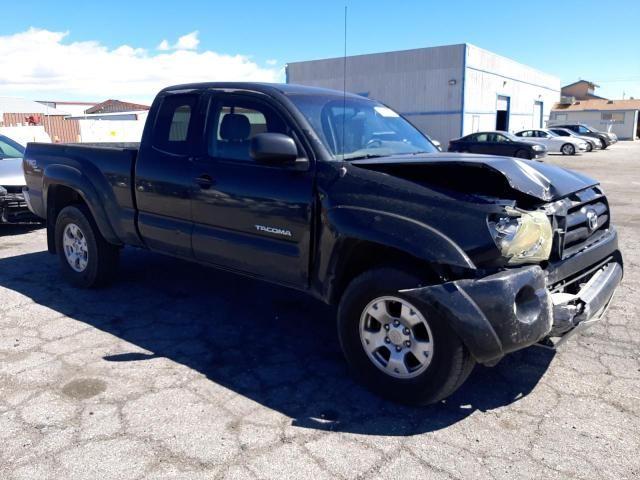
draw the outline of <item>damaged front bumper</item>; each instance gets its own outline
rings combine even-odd
[[[568,291],[557,291],[557,285],[564,285],[561,281],[550,285],[550,281],[562,266],[558,266],[552,271],[544,270],[539,266],[530,266],[507,270],[479,279],[464,279],[437,285],[407,290],[403,293],[431,305],[448,323],[465,344],[474,358],[482,364],[494,364],[506,354],[532,345],[550,337],[558,337],[556,342],[547,342],[551,346],[557,346],[570,335],[589,327],[603,316],[622,278],[623,272],[622,260],[617,248],[617,236],[614,230],[607,242],[608,255],[588,261],[590,266],[566,282],[574,287],[561,288]],[[577,254],[590,257],[602,254],[602,245],[595,249]]]
[[[21,188],[0,187],[0,224],[29,224],[40,223],[41,219],[36,216],[30,211]]]

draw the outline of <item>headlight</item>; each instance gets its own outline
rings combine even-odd
[[[534,144],[533,146],[532,144],[532,149],[536,151],[540,151],[544,150],[544,147],[540,145]]]
[[[0,186],[0,197],[6,196],[8,192],[7,191],[4,187]]]
[[[551,252],[553,235],[550,221],[544,212],[526,212],[507,207],[504,214],[491,216],[488,222],[491,233],[496,244],[502,255],[507,259],[509,264],[533,263],[548,260]]]

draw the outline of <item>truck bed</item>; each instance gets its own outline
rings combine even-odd
[[[95,203],[85,198],[87,204],[94,208],[104,208],[102,212],[93,212],[97,221],[107,222],[115,240],[119,243],[140,244],[135,225],[136,212],[133,179],[133,172],[138,152],[139,143],[62,144],[28,143],[24,158],[24,167],[30,204],[35,214],[43,218],[47,219],[47,203],[49,194],[59,186],[67,187],[80,186],[77,190],[84,195],[95,196]],[[42,181],[47,178],[47,185]]]

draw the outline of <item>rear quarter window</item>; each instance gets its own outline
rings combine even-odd
[[[165,98],[162,103],[157,115],[153,133],[153,146],[158,149],[168,153],[179,155],[186,155],[188,151],[187,141],[189,137],[189,133],[193,122],[193,115],[198,99],[197,95],[190,94],[188,95],[172,95]]]

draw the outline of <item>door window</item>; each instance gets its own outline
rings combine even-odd
[[[259,101],[248,99],[234,98],[224,100],[220,103],[214,104],[214,123],[209,133],[208,152],[210,156],[227,159],[242,161],[253,161],[250,155],[251,139],[256,135],[262,133],[277,133],[288,134],[288,129],[282,117],[271,108]]]
[[[153,146],[160,150],[171,154],[180,155],[185,155],[188,153],[187,142],[189,130],[192,123],[192,116],[198,97],[195,95],[172,95],[164,99],[158,113],[154,129]]]

